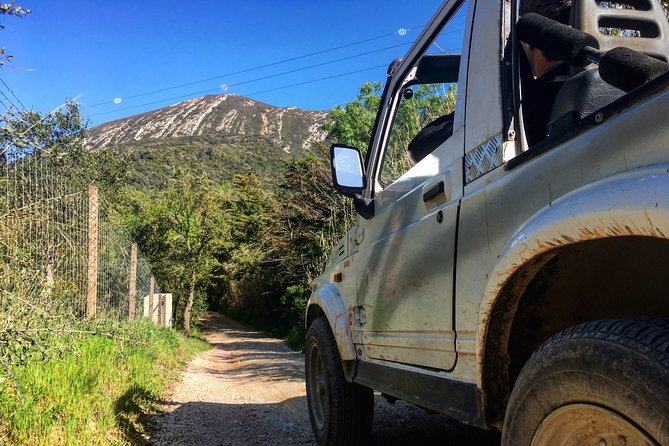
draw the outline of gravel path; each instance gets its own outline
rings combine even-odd
[[[189,365],[166,399],[163,408],[164,412],[151,422],[149,445],[314,445],[308,417],[303,373],[304,367],[304,354],[294,352],[284,343],[215,313],[208,313],[202,332],[214,348],[199,355]],[[465,445],[499,445],[499,435],[492,432],[484,432],[463,426],[442,415],[431,415],[416,407],[402,402],[391,405],[377,394],[374,425],[371,444],[395,445],[407,443]]]

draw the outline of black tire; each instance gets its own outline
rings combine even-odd
[[[373,419],[374,402],[372,389],[353,383],[347,382],[344,377],[341,359],[332,331],[326,318],[320,316],[312,324],[307,334],[305,365],[305,372],[308,408],[313,432],[319,445],[343,445],[362,444],[369,438]]]
[[[504,421],[502,444],[508,446],[563,444],[605,444],[609,445],[626,444],[669,445],[669,318],[625,318],[596,321],[573,327],[557,334],[543,344],[526,363],[513,389]]]

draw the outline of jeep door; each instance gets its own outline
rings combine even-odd
[[[469,15],[467,2],[450,1],[443,4],[439,21],[430,24],[434,29],[428,41],[416,42],[387,84],[385,107],[380,111],[379,126],[369,159],[368,175],[374,206],[374,217],[360,223],[364,237],[359,247],[358,262],[359,267],[357,279],[360,329],[364,353],[363,358],[448,370],[455,365],[455,338],[453,313],[454,259],[460,198],[462,194],[462,158],[464,151],[464,81],[466,75],[467,57],[458,57],[468,32],[464,29]],[[407,146],[426,143],[424,158],[413,165],[407,161]],[[443,127],[430,131],[435,122],[450,125],[452,130]],[[421,135],[432,132],[429,144],[421,139]]]

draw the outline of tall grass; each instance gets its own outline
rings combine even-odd
[[[185,338],[173,330],[155,325],[145,320],[124,323],[108,319],[80,323],[73,329],[53,329],[40,339],[40,355],[30,355],[30,348],[21,350],[27,354],[22,358],[14,353],[14,361],[4,361],[4,373],[0,375],[0,444],[51,445],[105,445],[128,444],[137,433],[143,430],[142,415],[151,412],[167,384],[176,377],[179,367],[195,353],[207,349],[208,345],[203,341]]]

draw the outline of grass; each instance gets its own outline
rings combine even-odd
[[[187,339],[173,330],[155,325],[145,320],[122,324],[115,321],[96,321],[93,330],[108,335],[53,334],[48,342],[67,345],[67,349],[55,349],[47,360],[34,359],[10,366],[0,378],[0,444],[51,445],[115,445],[130,444],[132,435],[143,430],[142,415],[152,411],[168,383],[178,377],[179,368],[196,353],[207,349],[209,345],[201,340],[191,338]]]

